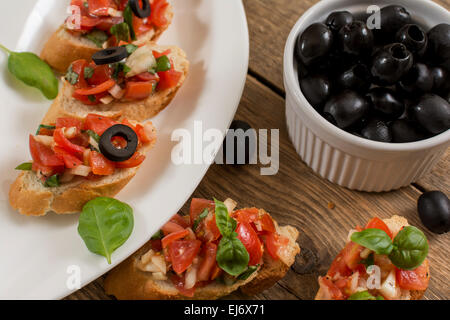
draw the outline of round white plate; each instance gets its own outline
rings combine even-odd
[[[76,290],[70,286],[74,270],[80,270],[82,287],[100,276],[126,258],[147,241],[152,234],[186,202],[208,169],[209,164],[176,165],[171,162],[171,150],[178,143],[171,141],[171,133],[178,128],[186,128],[193,136],[195,120],[202,121],[203,129],[216,128],[225,132],[233,118],[241,97],[247,73],[249,45],[247,23],[241,0],[170,0],[174,8],[174,20],[168,31],[161,38],[160,43],[177,45],[185,50],[191,63],[190,75],[170,106],[153,120],[158,130],[158,141],[135,177],[117,197],[134,208],[135,225],[133,233],[126,243],[113,254],[113,265],[108,265],[104,257],[90,253],[77,233],[78,215],[60,216],[53,214],[38,218],[22,216],[10,208],[8,200],[8,193],[10,185],[18,174],[14,169],[17,165],[30,159],[28,148],[28,135],[34,132],[50,104],[36,89],[27,87],[11,76],[7,70],[6,56],[0,52],[1,79],[0,94],[2,98],[1,114],[2,147],[0,151],[1,186],[0,201],[0,299],[54,299],[61,298]],[[0,1],[0,43],[12,50],[39,52],[50,35],[64,19],[69,0],[22,0],[18,1]]]

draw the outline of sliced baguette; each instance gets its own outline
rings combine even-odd
[[[107,105],[101,104],[93,106],[84,104],[80,101],[73,98],[72,95],[75,88],[63,79],[63,86],[44,118],[43,123],[54,123],[58,117],[68,117],[83,118],[90,113],[94,113],[113,118],[125,118],[138,121],[142,121],[154,116],[164,109],[172,100],[183,83],[187,75],[189,68],[189,63],[183,50],[174,46],[159,46],[155,44],[151,46],[157,51],[162,52],[171,49],[171,53],[167,56],[173,60],[175,70],[183,73],[183,74],[177,86],[172,88],[156,92],[146,99],[141,101],[114,101]]]
[[[170,300],[187,299],[210,300],[221,298],[239,289],[244,293],[249,295],[253,295],[263,291],[271,287],[279,280],[284,277],[286,273],[295,261],[295,256],[301,251],[296,241],[298,237],[299,233],[297,229],[291,226],[286,226],[280,227],[275,223],[277,232],[289,238],[286,257],[284,261],[272,259],[267,253],[264,253],[263,260],[263,265],[246,280],[240,280],[231,285],[227,285],[215,282],[203,287],[196,289],[194,297],[190,298],[181,295],[169,280],[154,280],[149,273],[144,272],[137,268],[137,264],[141,256],[147,252],[151,247],[150,242],[146,244],[130,257],[110,272],[105,280],[104,287],[107,294],[112,295],[121,300],[154,300],[165,299]]]
[[[94,53],[100,50],[93,42],[83,37],[74,35],[65,29],[64,24],[55,31],[45,45],[41,53],[41,59],[45,61],[57,71],[62,73],[66,72],[72,62],[79,59],[85,59],[89,61]],[[172,21],[173,15],[172,5],[168,4],[166,11],[167,24],[161,27],[155,28],[140,36],[133,44],[140,45],[150,41],[157,41],[163,32],[168,28]]]
[[[409,224],[406,218],[396,215],[395,215],[388,219],[383,219],[383,220],[391,231],[394,236],[405,226],[408,226]],[[408,300],[420,300],[423,296],[426,290],[410,290],[410,299]],[[320,298],[324,296],[324,295],[321,288],[320,287],[316,295],[315,300],[323,300]],[[429,278],[430,276],[429,263],[428,268],[427,272]]]
[[[117,169],[113,175],[102,177],[96,180],[88,180],[81,177],[77,177],[69,183],[57,187],[49,188],[44,186],[33,171],[26,171],[22,172],[11,186],[9,193],[9,201],[11,206],[22,214],[32,216],[42,216],[52,211],[58,214],[68,214],[80,212],[85,203],[97,197],[113,197],[134,177],[139,167],[123,169]],[[157,141],[153,138],[152,142],[143,147],[139,152],[144,154],[152,148]]]

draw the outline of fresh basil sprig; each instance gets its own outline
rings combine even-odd
[[[30,162],[25,162],[27,163],[23,163],[16,167],[15,170],[28,171],[32,170],[32,163]]]
[[[84,241],[88,249],[92,252],[106,257],[109,264],[111,264],[111,254],[124,243],[130,236],[134,226],[133,209],[128,205],[115,199],[104,197],[99,197],[88,202],[84,207],[79,218],[78,233]]]
[[[133,13],[131,8],[129,4],[128,3],[126,7],[124,10],[123,15],[125,23],[128,25],[131,39],[134,41],[137,40],[136,35],[134,30],[132,20],[133,22]]]
[[[250,266],[242,273],[236,278],[239,280],[247,280],[252,274],[258,270],[259,265],[255,265],[257,266]]]
[[[215,217],[217,226],[222,236],[217,251],[216,260],[220,268],[222,269],[232,276],[238,276],[248,269],[247,268],[249,261],[249,254],[241,241],[237,238],[237,234],[235,231],[237,223],[228,213],[227,208],[224,203],[214,199],[215,203]]]
[[[351,295],[347,300],[383,300],[385,299],[381,296],[380,295],[376,297],[372,295],[367,291],[360,291],[362,292],[357,292]]]
[[[59,84],[57,79],[49,65],[39,58],[36,54],[28,52],[14,52],[1,45],[0,44],[0,49],[4,50],[9,55],[8,62],[8,69],[15,77],[26,84],[26,85],[34,87],[40,90],[46,98],[51,100],[57,97]]]
[[[359,244],[373,251],[378,254],[387,255],[395,266],[401,269],[412,270],[420,266],[425,259],[428,253],[428,241],[422,231],[412,226],[406,226],[397,234],[393,241],[390,238],[385,232],[379,229],[367,229],[360,232],[353,233],[351,237],[351,241]]]

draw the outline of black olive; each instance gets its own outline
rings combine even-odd
[[[419,95],[425,93],[431,92],[434,82],[433,76],[426,64],[418,63],[413,65],[403,78],[398,82],[399,89],[409,94],[415,95]]]
[[[403,114],[405,110],[405,106],[401,98],[394,91],[387,88],[379,87],[375,87],[370,90],[367,96],[372,105],[373,110],[376,114],[384,119],[389,120],[394,120],[398,118]]]
[[[112,161],[119,162],[125,161],[131,158],[135,153],[137,149],[138,143],[138,138],[135,131],[128,126],[121,124],[116,124],[109,128],[104,132],[100,138],[99,144],[99,148],[102,154],[108,159]],[[111,141],[113,137],[120,137],[126,140],[127,145],[123,148],[117,148]]]
[[[429,191],[421,195],[418,200],[418,210],[419,216],[423,224],[431,231],[435,233],[441,234],[450,231],[450,201],[447,196],[443,193],[439,191]]]
[[[383,142],[390,142],[392,141],[392,137],[390,129],[387,125],[386,123],[379,119],[373,119],[368,122],[368,123],[361,131],[361,135],[365,138],[371,140]]]
[[[419,129],[417,124],[412,122],[405,119],[400,119],[393,121],[390,125],[391,132],[392,136],[392,142],[399,143],[404,143],[418,141],[425,139],[427,136]]]
[[[119,62],[128,57],[128,52],[126,48],[121,46],[122,47],[112,47],[99,51],[94,54],[93,53],[92,60],[98,65],[104,65]]]
[[[341,88],[346,89],[350,89],[362,93],[366,92],[369,88],[371,84],[371,76],[370,72],[366,66],[362,64],[356,64],[349,69],[345,71],[340,75],[339,75],[337,79],[337,83]]]
[[[374,56],[372,63],[371,71],[373,78],[373,82],[380,85],[393,85],[404,75],[409,71],[413,63],[413,57],[411,53],[403,44],[395,43],[386,46],[378,51]]]
[[[424,54],[427,48],[428,38],[426,34],[423,29],[419,26],[415,24],[407,24],[402,27],[396,34],[396,41],[404,44],[408,49],[411,53],[415,54],[420,57]]]
[[[353,22],[353,16],[350,12],[346,11],[335,11],[337,12],[332,12],[327,18],[325,23],[332,31],[336,33],[344,26]]]
[[[233,165],[249,164],[253,158],[256,151],[255,139],[251,140],[249,136],[254,134],[246,131],[253,129],[247,122],[239,120],[233,120],[228,131],[223,143],[223,156],[225,164],[235,164]],[[232,143],[234,148],[233,147],[233,152],[227,152],[227,142],[228,144]],[[236,131],[240,129],[243,131],[244,135],[242,136]],[[233,132],[229,130],[234,130]]]
[[[449,92],[450,92],[450,76],[449,72],[445,69],[441,67],[436,67],[431,70],[431,71],[433,78],[433,87],[432,91],[438,94],[442,94],[444,95]]]
[[[428,39],[429,44],[428,47],[431,55],[437,63],[446,67],[449,72],[450,70],[450,24],[441,23],[437,25],[431,29],[428,33]]]
[[[432,134],[438,134],[447,130],[450,129],[450,104],[445,100],[439,96],[434,94],[426,94],[419,99],[419,100],[411,109],[412,116],[420,125],[422,127]]]
[[[341,28],[339,32],[339,38],[340,46],[344,53],[355,55],[363,55],[370,54],[373,48],[374,41],[373,37],[372,30],[368,28],[364,22],[360,21],[354,21],[350,24],[348,24]]]
[[[324,108],[324,114],[326,114],[327,119],[332,119],[331,122],[336,124],[339,128],[344,129],[349,127],[355,124],[359,121],[366,115],[369,110],[369,104],[365,98],[357,93],[349,90],[346,90],[328,100]]]
[[[398,30],[406,24],[411,23],[411,17],[408,11],[404,7],[396,5],[388,5],[390,6],[383,7],[380,11],[380,25],[381,29],[374,29],[377,39],[381,40],[385,43],[389,43],[395,36]]]
[[[298,60],[303,62],[307,66],[316,63],[327,55],[331,51],[333,44],[333,33],[325,24],[321,23],[315,23],[311,25],[298,37],[295,50]]]
[[[308,101],[316,110],[320,111],[324,104],[328,99],[331,93],[331,83],[327,77],[323,75],[312,75],[299,80],[300,82],[300,87],[303,93]]]
[[[151,12],[151,7],[149,1],[150,0],[141,0],[142,2],[142,8],[140,7],[139,0],[130,0],[129,3],[130,6],[132,10],[135,15],[136,16],[142,19],[150,16]]]

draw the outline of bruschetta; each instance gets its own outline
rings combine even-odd
[[[144,0],[150,4],[150,15],[140,18],[131,8],[131,2],[143,4],[142,0],[71,0],[72,16],[66,19],[65,23],[54,33],[46,43],[41,53],[41,58],[57,71],[65,72],[71,63],[76,60],[83,59],[89,60],[94,53],[107,47],[114,46],[121,40],[132,40],[134,44],[141,45],[151,41],[156,41],[159,37],[168,27],[172,21],[173,11],[167,0]]]
[[[430,277],[429,262],[426,256],[428,249],[428,243],[422,232],[416,228],[409,230],[402,230],[410,227],[406,219],[399,216],[394,216],[389,219],[382,220],[376,217],[369,221],[365,228],[359,227],[350,231],[349,238],[345,247],[334,260],[327,274],[323,277],[319,277],[319,288],[315,300],[420,300],[427,289]],[[401,236],[403,239],[397,243],[407,244],[411,238],[414,245],[420,245],[420,249],[414,249],[412,253],[412,246],[403,252],[402,258],[412,260],[422,256],[417,265],[407,269],[403,265],[399,266],[399,259],[394,259],[392,254],[378,254],[372,250],[351,240],[362,239],[362,235],[355,239],[354,234],[369,230],[370,228],[378,231],[371,234],[365,233],[366,240],[376,246],[385,243],[384,247],[389,248],[389,242],[385,239],[393,239],[395,247],[396,243],[395,238],[402,232]],[[379,235],[388,234],[384,238]],[[400,256],[394,254],[394,258]]]
[[[9,200],[12,207],[24,215],[41,216],[51,211],[60,214],[66,214],[80,212],[85,203],[99,196],[112,197],[124,187],[136,173],[140,165],[146,158],[145,154],[156,143],[156,132],[151,122],[141,123],[125,119],[120,122],[96,114],[89,114],[82,120],[75,118],[58,118],[52,125],[40,125],[35,135],[29,134],[29,145],[32,161],[21,164],[16,169],[23,171],[11,186],[9,194]]]
[[[191,200],[190,214],[186,216],[176,215],[162,227],[161,231],[133,255],[109,273],[105,281],[106,293],[120,299],[216,299],[227,295],[239,289],[245,294],[254,295],[272,286],[287,273],[300,249],[296,241],[299,234],[298,230],[291,226],[279,226],[265,210],[255,208],[235,209],[236,203],[229,198],[223,202],[195,198]]]
[[[78,60],[72,63],[63,81],[63,87],[44,118],[43,123],[51,123],[60,117],[74,117],[82,119],[89,113],[94,113],[113,118],[124,118],[142,121],[154,116],[166,107],[174,97],[186,78],[189,68],[189,63],[184,52],[179,48],[172,46],[158,46],[152,42],[141,47],[128,45],[107,49],[96,54],[101,56],[104,51],[108,58],[113,55],[110,50],[117,50],[119,55],[117,59],[98,59],[94,61]],[[122,59],[127,53],[122,52],[127,48],[129,57]]]

